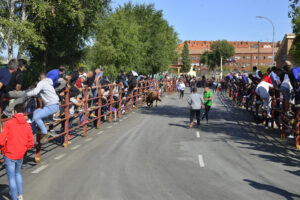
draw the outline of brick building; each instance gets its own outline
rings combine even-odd
[[[283,39],[279,47],[279,49],[275,57],[276,62],[278,67],[282,67],[286,65],[286,62],[291,63],[292,66],[295,66],[300,67],[300,63],[296,63],[292,56],[291,56],[289,52],[294,40],[296,37],[296,35],[294,34],[286,34]]]
[[[235,48],[235,54],[234,56],[235,62],[231,63],[225,63],[223,65],[233,69],[240,70],[251,70],[252,66],[271,67],[272,65],[272,42],[259,42],[237,41],[229,41]],[[205,51],[210,50],[211,44],[215,41],[188,41],[189,48],[192,66],[195,71],[203,71],[208,69],[206,65],[201,64],[201,59],[202,55]],[[182,66],[181,58],[177,63],[172,66],[172,68],[178,68]],[[279,47],[280,42],[276,42],[274,46],[275,46],[274,51],[275,56],[277,52]],[[180,51],[183,49],[184,43],[181,43],[179,46]]]

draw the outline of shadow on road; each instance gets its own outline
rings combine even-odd
[[[248,179],[244,179],[244,181],[249,183],[249,185],[258,190],[264,190],[273,193],[277,194],[285,198],[287,199],[285,200],[294,200],[294,197],[298,199],[299,197],[300,199],[300,195],[291,193],[285,190],[278,188],[274,186],[269,185],[256,182]]]
[[[0,184],[0,200],[6,200],[10,199],[9,190],[9,189],[8,185],[4,184]]]

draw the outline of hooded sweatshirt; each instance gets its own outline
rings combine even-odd
[[[14,115],[12,119],[8,121],[4,124],[3,129],[0,135],[0,147],[3,154],[8,158],[14,160],[18,160],[23,159],[25,153],[34,146],[34,140],[31,127],[26,121],[25,116],[21,113],[17,113],[19,114]]]
[[[27,96],[35,96],[40,95],[42,99],[44,106],[48,106],[52,105],[59,104],[59,98],[57,95],[53,86],[53,81],[49,78],[45,78],[39,82],[36,87],[36,88],[26,93]]]
[[[203,105],[203,101],[200,95],[201,94],[196,93],[192,93],[188,98],[187,100],[192,110],[200,110],[201,108],[202,103]]]

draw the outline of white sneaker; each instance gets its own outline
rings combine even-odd
[[[32,123],[31,119],[28,118],[26,121],[27,123],[31,124]]]
[[[23,196],[21,195],[19,195],[18,198],[18,200],[23,200]]]

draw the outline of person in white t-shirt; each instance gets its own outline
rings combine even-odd
[[[181,98],[185,97],[184,96],[185,85],[183,81],[181,80],[179,85],[180,97]]]
[[[270,117],[271,105],[271,98],[269,93],[269,89],[274,87],[273,86],[273,85],[267,82],[263,81],[261,81],[257,86],[256,90],[255,91],[257,95],[259,95],[262,100],[263,100],[264,104],[264,109],[268,110],[267,111],[267,116]]]

